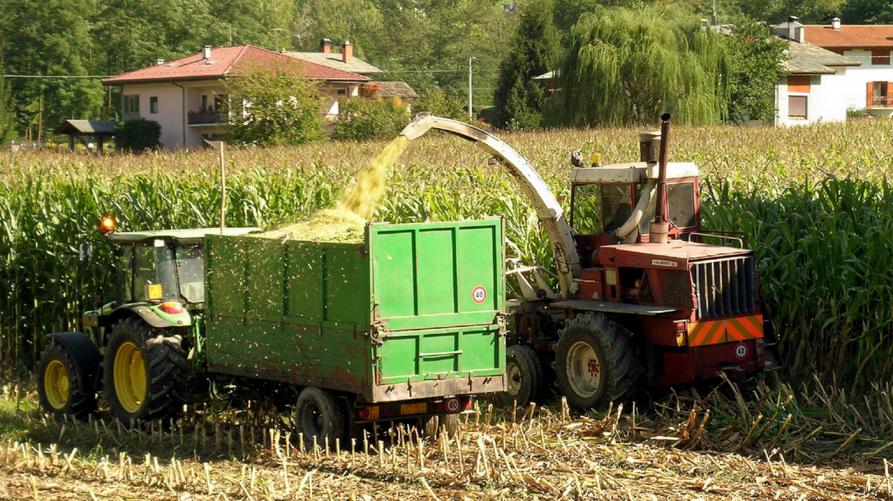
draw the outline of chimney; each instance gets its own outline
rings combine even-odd
[[[321,40],[320,47],[320,52],[326,54],[331,53],[331,40],[328,38],[324,38]]]
[[[210,61],[212,49],[211,45],[205,45],[202,52],[203,54],[203,59],[205,60],[206,64],[210,64]]]
[[[831,25],[833,30],[840,30],[841,28],[841,19],[838,17],[836,17],[832,19],[832,23]]]
[[[349,41],[345,41],[342,47],[342,59],[344,63],[348,63],[353,56],[353,49],[352,45]]]

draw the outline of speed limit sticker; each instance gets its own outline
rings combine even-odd
[[[472,294],[472,298],[474,302],[479,304],[484,302],[487,297],[487,292],[485,288],[481,286],[478,286],[473,289]]]
[[[744,358],[747,354],[747,349],[746,345],[742,344],[740,344],[736,346],[736,356],[739,358]]]

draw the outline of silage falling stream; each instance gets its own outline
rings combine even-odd
[[[338,200],[335,207],[318,211],[306,219],[274,230],[258,234],[259,237],[283,239],[294,239],[316,241],[355,242],[363,241],[365,223],[372,218],[377,206],[387,191],[387,176],[390,169],[408,146],[409,139],[402,135],[389,142],[359,175],[356,184]]]

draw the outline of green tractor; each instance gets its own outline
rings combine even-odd
[[[195,342],[202,338],[195,333],[200,329],[205,302],[204,283],[203,238],[208,233],[219,233],[220,229],[195,229],[112,233],[114,221],[106,217],[100,225],[106,231],[116,259],[114,300],[95,310],[85,312],[82,317],[83,332],[51,333],[51,341],[41,354],[37,369],[38,392],[41,405],[47,411],[58,416],[66,414],[83,419],[96,408],[98,392],[104,393],[114,417],[126,423],[167,418],[177,414],[186,400],[187,383],[194,361],[189,361],[197,352]],[[223,231],[228,235],[241,235],[257,230],[253,228],[228,228]]]

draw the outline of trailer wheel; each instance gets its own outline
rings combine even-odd
[[[422,418],[422,430],[426,438],[433,439],[438,438],[440,433],[446,433],[447,438],[452,438],[458,434],[460,423],[459,414],[447,414],[443,415],[438,415],[430,416],[426,418]]]
[[[104,391],[113,415],[124,424],[170,418],[181,411],[187,386],[188,365],[186,354],[182,348],[182,335],[165,336],[161,331],[152,328],[138,318],[126,318],[113,327],[107,346],[104,363]]]
[[[525,345],[510,345],[506,351],[506,391],[497,397],[503,405],[512,405],[515,401],[519,407],[525,407],[537,397],[542,389],[543,369],[539,359],[533,349]]]
[[[329,392],[313,387],[306,387],[299,394],[294,411],[293,422],[297,433],[303,434],[303,446],[305,450],[312,451],[315,442],[320,447],[325,447],[327,437],[329,447],[334,447],[336,439],[343,438],[344,428],[344,416],[342,412],[342,408]]]
[[[572,319],[561,332],[556,352],[556,376],[558,384],[570,405],[582,409],[591,408],[607,400],[614,401],[621,399],[634,387],[641,373],[641,368],[635,357],[631,344],[632,334],[627,328],[600,315],[581,314]]]
[[[87,372],[78,367],[76,360],[62,344],[52,342],[41,353],[37,368],[37,387],[40,405],[47,412],[58,418],[64,415],[70,415],[80,419],[84,418],[96,409],[97,398],[91,382],[83,380],[82,375]]]

